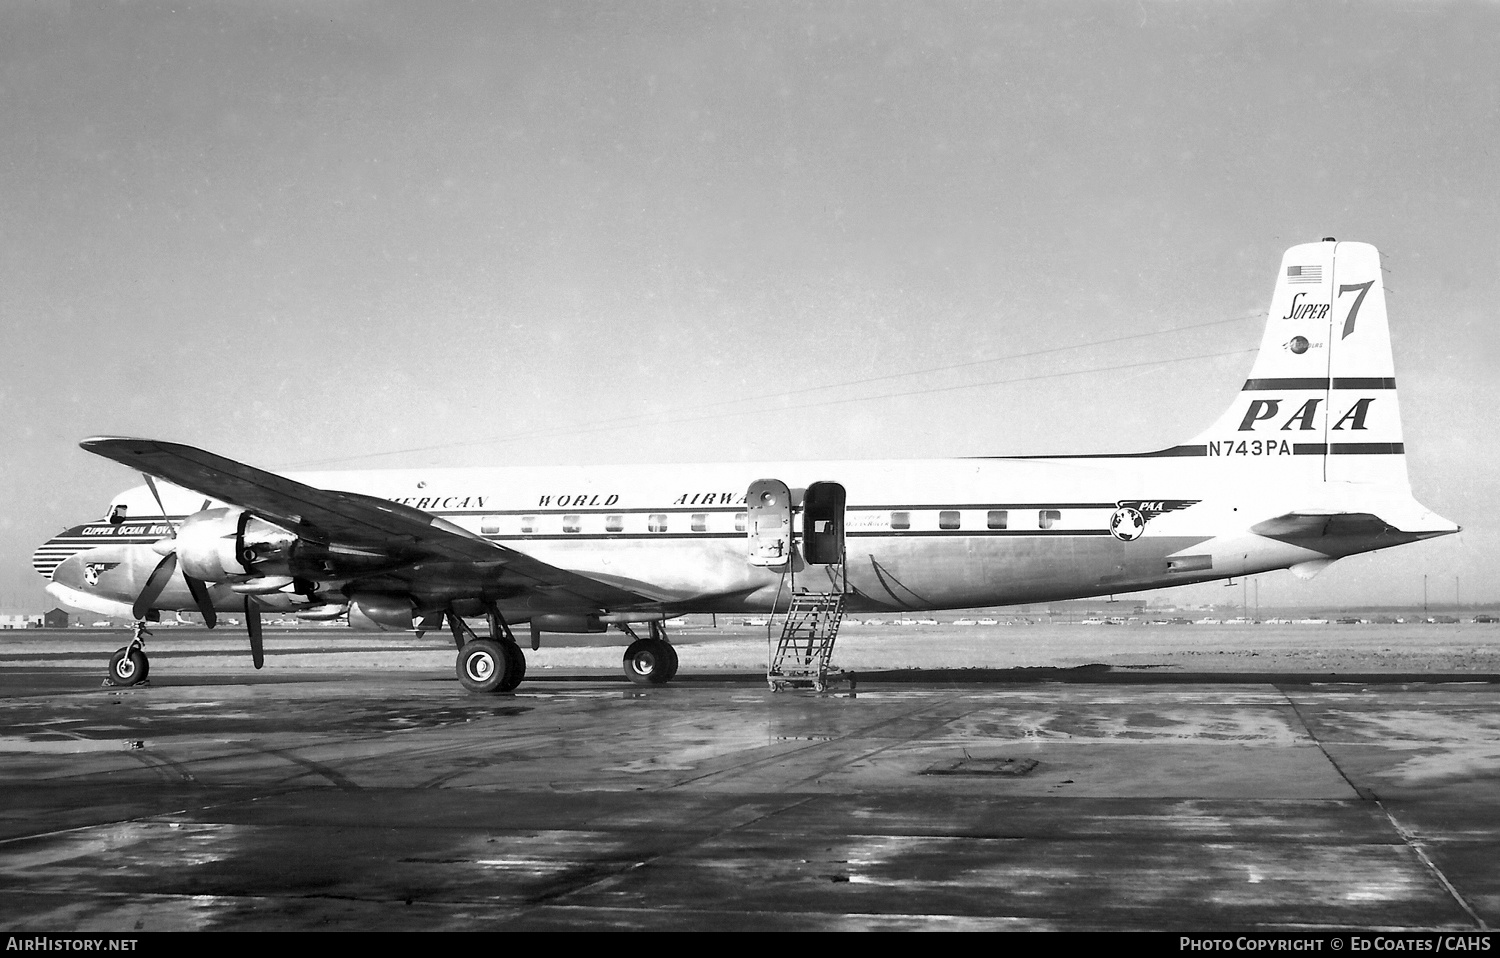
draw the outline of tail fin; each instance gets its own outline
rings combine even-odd
[[[1207,454],[1245,456],[1257,464],[1256,475],[1295,475],[1299,479],[1409,486],[1378,250],[1368,244],[1328,240],[1289,248],[1278,273],[1260,351],[1242,391],[1216,423],[1192,442],[1206,447]]]

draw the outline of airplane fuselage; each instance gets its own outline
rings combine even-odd
[[[487,539],[527,553],[547,563],[645,595],[676,612],[768,612],[791,588],[828,583],[829,567],[801,562],[770,568],[747,563],[746,492],[751,481],[772,476],[787,483],[795,499],[813,481],[838,481],[848,492],[845,527],[850,609],[927,610],[1013,604],[1136,591],[1262,572],[1412,541],[1420,535],[1381,534],[1306,542],[1256,535],[1252,525],[1309,504],[1323,486],[1256,481],[1245,459],[1186,454],[1179,448],[1156,455],[1060,459],[897,460],[584,467],[372,470],[293,476],[309,485],[362,493],[429,512]],[[163,486],[167,520],[143,485],[115,499],[126,520],[76,527],[38,553],[38,567],[73,554],[95,565],[94,585],[112,572],[131,576],[114,591],[124,600],[140,588],[158,557],[149,551],[184,515],[204,505],[202,496]],[[164,603],[192,607],[186,586],[179,579],[162,594]],[[1144,518],[1143,527],[1118,528],[1115,516],[1128,507]],[[230,612],[243,600],[220,587],[215,606]],[[79,567],[53,577],[66,585],[87,572]],[[527,608],[510,608],[509,615],[525,619]]]

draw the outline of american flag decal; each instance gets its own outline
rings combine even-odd
[[[1288,266],[1287,271],[1288,283],[1321,283],[1321,266]]]

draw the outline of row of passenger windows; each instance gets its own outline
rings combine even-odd
[[[682,531],[701,533],[712,531],[729,531],[728,523],[718,517],[711,523],[709,514],[699,513],[685,516],[678,514],[648,514],[645,518],[645,531],[655,533]],[[567,535],[599,530],[598,517],[564,513],[561,517],[561,531]],[[957,510],[938,511],[938,530],[978,529],[978,516],[972,514],[967,524],[963,514]],[[526,515],[519,517],[519,533],[523,535],[546,533],[558,528],[550,520],[551,516]],[[1010,528],[1010,510],[987,510],[984,519],[984,528],[991,530],[1005,530]],[[607,533],[623,533],[627,531],[627,517],[623,514],[609,514],[602,517],[602,532]],[[912,512],[908,511],[889,512],[889,528],[899,531],[912,529]],[[1061,510],[1037,510],[1036,529],[1051,529],[1062,517]],[[496,535],[516,529],[504,530],[502,518],[485,516],[481,521],[480,532],[487,535]],[[733,515],[733,532],[745,533],[747,529],[747,513],[740,512]]]
[[[944,510],[938,512],[938,529],[943,530],[954,530],[965,528],[962,514],[956,510]],[[1005,530],[1009,528],[1009,510],[988,510],[985,515],[985,528],[992,530]],[[1049,529],[1061,519],[1061,512],[1057,510],[1037,510],[1037,529]],[[890,527],[894,530],[905,530],[911,528],[911,512],[891,512],[890,517]]]
[[[646,532],[667,532],[671,526],[693,532],[710,532],[709,514],[689,514],[685,528],[682,515],[648,514],[646,518]],[[581,514],[564,514],[561,518],[561,531],[568,534],[585,532],[585,525],[597,526],[595,517],[586,518]],[[520,517],[519,532],[524,535],[550,532],[546,518],[528,514]],[[603,532],[608,533],[622,533],[626,531],[626,516],[622,514],[603,515]],[[489,535],[502,534],[502,521],[497,517],[486,517],[481,520],[480,533]],[[733,518],[733,530],[738,533],[746,533],[747,513],[736,513]],[[716,522],[714,531],[729,531],[726,523]]]

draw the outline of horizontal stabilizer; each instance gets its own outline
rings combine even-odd
[[[1313,538],[1363,538],[1383,536],[1397,536],[1408,541],[1461,532],[1459,526],[1409,500],[1404,503],[1385,498],[1379,501],[1366,500],[1366,508],[1373,506],[1380,511],[1340,511],[1329,509],[1311,509],[1294,511],[1260,522],[1250,528],[1257,535],[1284,540],[1303,540]]]
[[[1365,513],[1316,514],[1312,513],[1288,513],[1253,525],[1250,530],[1258,535],[1280,539],[1297,539],[1358,536],[1365,537],[1400,532],[1376,515]]]

